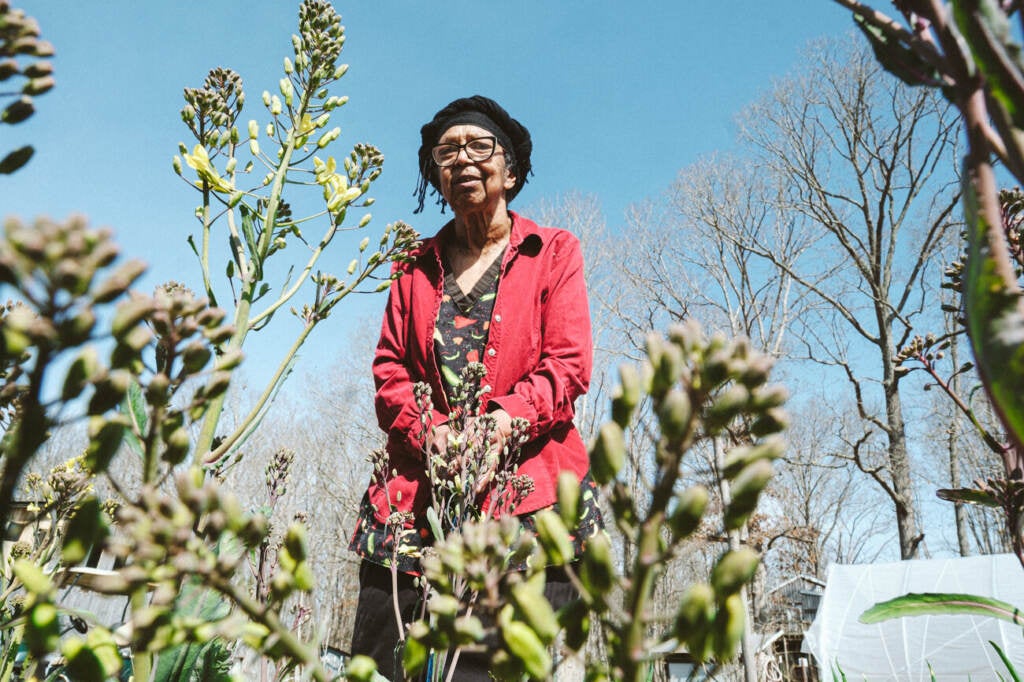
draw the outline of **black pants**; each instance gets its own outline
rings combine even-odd
[[[392,577],[390,569],[363,559],[360,568],[360,586],[351,651],[352,655],[367,655],[375,660],[380,674],[392,681],[403,680],[398,631],[399,626],[395,621],[395,609],[392,597]],[[544,596],[556,610],[579,596],[562,569],[547,568]],[[489,655],[485,653],[471,653],[463,651],[459,657],[453,679],[463,682],[477,681],[486,682],[491,679],[488,670]],[[421,594],[412,576],[398,573],[398,601],[402,622],[409,623],[414,619]]]

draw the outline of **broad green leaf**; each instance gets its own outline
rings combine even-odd
[[[231,678],[227,673],[230,662],[230,654],[223,642],[215,639],[202,644],[185,644],[160,652],[156,665],[155,679],[173,682],[190,682],[194,680],[208,680],[212,682],[228,682]],[[230,604],[216,593],[201,586],[195,579],[183,585],[176,607],[176,612],[179,616],[196,617],[206,622],[214,622],[227,616],[230,611]]]
[[[963,614],[985,616],[1007,621],[1019,626],[1024,626],[1024,616],[1018,608],[1000,600],[969,594],[941,593],[912,593],[883,602],[877,603],[860,616],[860,623],[873,624],[896,618],[929,615],[959,615]]]
[[[987,92],[1004,107],[1014,125],[1019,128],[1024,126],[1024,77],[1020,58],[1020,46],[1013,42],[1008,18],[995,0],[953,1],[953,15],[957,25],[965,37],[977,65],[985,76]]]
[[[964,276],[964,294],[968,333],[978,369],[994,407],[1017,445],[1024,444],[1024,302],[1012,272],[1001,226],[988,224],[980,210],[976,190],[970,179],[973,173],[965,172],[964,203],[968,237],[967,258]]]

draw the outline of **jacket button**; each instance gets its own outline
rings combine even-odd
[[[494,321],[497,322],[501,322],[501,316],[502,315],[498,314],[496,316],[495,314]]]
[[[491,392],[492,388],[489,384],[483,387],[482,390],[483,393],[487,393]]]
[[[488,356],[489,356],[493,357],[496,353],[495,349],[492,347],[493,348],[489,348],[487,352]]]

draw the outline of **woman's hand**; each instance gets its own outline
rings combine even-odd
[[[424,442],[427,457],[439,454],[443,455],[447,453],[449,437],[452,431],[451,427],[446,423],[433,426],[429,429]]]

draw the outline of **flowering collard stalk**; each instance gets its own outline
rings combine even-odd
[[[653,619],[652,599],[664,568],[703,523],[718,523],[726,532],[740,528],[754,511],[760,495],[772,476],[772,461],[782,455],[785,446],[780,434],[788,420],[782,408],[787,392],[767,382],[772,359],[753,350],[745,339],[728,340],[720,334],[708,338],[693,321],[671,328],[667,338],[652,334],[647,338],[646,359],[640,367],[625,365],[620,368],[620,386],[611,404],[612,419],[602,425],[590,451],[592,476],[604,486],[618,529],[638,548],[623,575],[615,568],[608,535],[601,533],[590,538],[578,571],[569,562],[569,528],[575,527],[579,492],[572,475],[559,480],[559,512],[542,512],[537,519],[538,538],[547,564],[564,565],[581,596],[556,613],[556,627],[564,628],[567,647],[579,651],[596,620],[608,653],[607,666],[589,670],[588,679],[647,680],[653,663],[650,653],[662,645],[681,644],[700,662],[713,656],[719,662],[733,658],[746,627],[746,608],[740,592],[753,577],[760,557],[748,547],[731,548],[717,559],[708,581],[692,584],[681,598],[673,623]],[[628,483],[617,478],[625,463],[626,437],[638,405],[648,399],[661,431],[653,452],[657,470],[644,499],[635,498]],[[718,519],[705,518],[710,493],[702,486],[685,484],[685,461],[695,448],[715,441],[731,443],[719,475],[730,483],[731,496]],[[508,636],[509,653],[533,679],[543,679],[545,634],[553,627],[545,618],[532,639],[519,627],[514,640]],[[508,621],[533,625],[528,608],[513,610]]]
[[[37,22],[20,10],[12,8],[7,0],[0,0],[0,99],[7,100],[6,104],[0,112],[0,124],[19,124],[35,114],[34,98],[46,93],[55,85],[52,63],[43,58],[54,56],[53,44],[40,39],[40,29]],[[10,152],[0,159],[0,174],[10,174],[24,166],[32,157],[35,149],[30,145],[25,145]]]
[[[247,513],[197,465],[181,471],[183,463],[218,460],[248,434],[272,392],[271,387],[240,430],[223,438],[220,452],[211,452],[222,402],[248,330],[261,328],[311,278],[316,295],[299,312],[305,327],[272,382],[277,387],[306,335],[348,293],[363,285],[378,267],[396,259],[414,237],[404,224],[387,228],[373,249],[365,238],[345,277],[323,274],[313,267],[325,246],[344,225],[346,207],[370,204],[365,192],[380,169],[380,153],[361,145],[341,162],[309,160],[337,136],[330,132],[312,141],[319,120],[343,101],[326,97],[325,87],[344,70],[335,65],[343,37],[337,14],[324,2],[305,2],[300,12],[300,34],[294,38],[295,62],[286,61],[286,71],[294,80],[278,111],[269,95],[274,127],[269,136],[280,146],[276,159],[259,156],[258,143],[249,144],[254,163],[269,162],[273,171],[266,188],[236,189],[235,149],[240,138],[234,122],[244,100],[240,80],[227,71],[214,71],[203,89],[185,94],[193,111],[186,111],[201,144],[188,156],[204,199],[200,210],[206,246],[196,249],[204,269],[205,298],[174,282],[148,296],[128,291],[145,270],[139,260],[116,264],[119,255],[108,231],[91,229],[78,217],[61,224],[42,219],[31,225],[7,220],[0,246],[0,280],[13,300],[0,314],[0,404],[7,425],[0,446],[3,468],[0,477],[0,520],[7,521],[16,486],[52,428],[73,420],[86,421],[89,441],[82,463],[89,475],[105,475],[119,496],[113,532],[108,533],[107,510],[88,493],[72,508],[58,556],[47,562],[27,547],[15,552],[10,586],[20,605],[3,613],[0,628],[14,633],[29,651],[28,669],[41,676],[44,659],[57,651],[74,679],[102,680],[118,674],[121,664],[109,623],[90,622],[87,636],[61,636],[58,616],[67,612],[58,590],[68,570],[98,547],[120,559],[122,567],[95,581],[97,591],[130,597],[128,621],[135,679],[149,679],[166,667],[160,655],[183,645],[240,642],[267,658],[300,667],[309,679],[328,680],[315,645],[302,642],[278,614],[288,596],[313,589],[302,524],[286,529],[266,600],[257,599],[240,587],[237,575],[245,556],[267,545],[265,518]],[[326,231],[293,281],[259,312],[251,307],[271,292],[265,275],[268,258],[302,237],[301,221],[293,220],[283,197],[285,181],[304,172],[324,190]],[[227,226],[231,258],[233,319],[214,304],[209,245],[214,223]],[[125,477],[110,474],[111,461],[125,443],[139,455],[141,485],[129,487]],[[197,593],[212,594],[228,606],[212,618],[195,616],[188,599]],[[190,435],[201,428],[198,448]],[[366,227],[367,216],[351,229]]]
[[[312,283],[313,301],[293,310],[304,325],[252,410],[231,434],[217,433],[224,398],[214,402],[204,421],[196,450],[207,465],[213,465],[239,445],[257,421],[288,373],[297,352],[315,326],[348,294],[361,289],[380,267],[400,258],[416,238],[411,228],[401,223],[388,226],[372,248],[370,236],[359,242],[359,256],[351,261],[342,275],[319,271],[318,262],[339,232],[364,230],[372,218],[368,213],[353,221],[346,220],[350,209],[368,207],[374,202],[367,193],[382,169],[383,155],[371,145],[357,144],[345,157],[337,158],[328,152],[340,135],[340,127],[328,127],[332,117],[348,98],[330,95],[330,87],[346,73],[348,65],[338,63],[345,39],[341,18],[326,0],[305,0],[299,10],[299,32],[292,37],[293,55],[284,59],[283,74],[274,93],[263,91],[262,100],[270,120],[265,124],[254,119],[240,127],[240,119],[246,99],[241,76],[227,68],[212,69],[201,88],[186,88],[182,118],[197,142],[190,151],[184,144],[174,162],[174,169],[202,195],[196,215],[200,223],[200,238],[190,242],[199,259],[206,296],[215,304],[222,299],[213,283],[215,241],[223,237],[228,247],[226,270],[229,281],[235,333],[218,348],[225,353],[240,351],[249,332],[265,327],[280,310],[290,305],[306,283]],[[302,196],[292,196],[311,186],[321,188],[322,208],[308,216],[293,216],[292,207]],[[298,260],[282,265],[289,243],[303,250]],[[271,272],[288,272],[283,282],[272,283]],[[386,278],[374,288],[382,291],[390,281]]]
[[[485,371],[482,363],[469,363],[462,371],[459,384],[450,401],[451,409],[447,426],[451,429],[443,453],[424,452],[432,500],[426,514],[432,537],[432,546],[414,542],[413,516],[395,511],[389,519],[388,532],[395,538],[391,566],[394,584],[403,555],[418,558],[423,572],[420,618],[398,634],[404,643],[403,660],[407,675],[419,675],[428,665],[432,681],[454,675],[463,647],[481,644],[488,635],[496,632],[495,618],[504,602],[502,586],[515,569],[523,569],[534,545],[528,534],[521,534],[518,521],[511,515],[518,503],[533,489],[533,480],[516,473],[520,451],[527,438],[528,425],[524,419],[513,419],[512,432],[499,448],[491,442],[497,426],[494,417],[479,413],[486,391],[479,386]],[[429,420],[434,408],[428,384],[415,384],[414,395],[421,417],[421,440],[435,427]],[[373,458],[375,474],[383,483],[387,465],[386,455],[381,451]],[[357,662],[356,669],[350,668],[350,676],[364,664]]]

